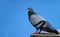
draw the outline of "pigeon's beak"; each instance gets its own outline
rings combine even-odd
[[[26,9],[29,11],[32,11],[32,8],[30,7]]]
[[[27,11],[30,11],[28,8]]]

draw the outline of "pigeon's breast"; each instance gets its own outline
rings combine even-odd
[[[39,15],[35,14],[33,15],[31,15],[30,20],[33,25],[34,25],[43,20],[46,20],[44,18]]]

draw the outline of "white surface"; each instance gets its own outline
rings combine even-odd
[[[60,36],[60,34],[48,33],[49,32],[44,32],[40,34],[33,34],[30,36]],[[60,30],[57,31],[60,33]]]

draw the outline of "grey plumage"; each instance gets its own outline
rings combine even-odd
[[[38,32],[39,28],[41,33],[41,29],[42,30],[52,33],[59,34],[59,33],[56,29],[52,27],[50,23],[46,21],[43,17],[34,12],[32,8],[30,6],[28,9],[28,16],[29,20],[34,27],[35,27]]]

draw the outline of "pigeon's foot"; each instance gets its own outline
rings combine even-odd
[[[34,34],[41,34],[38,32],[34,32]]]

